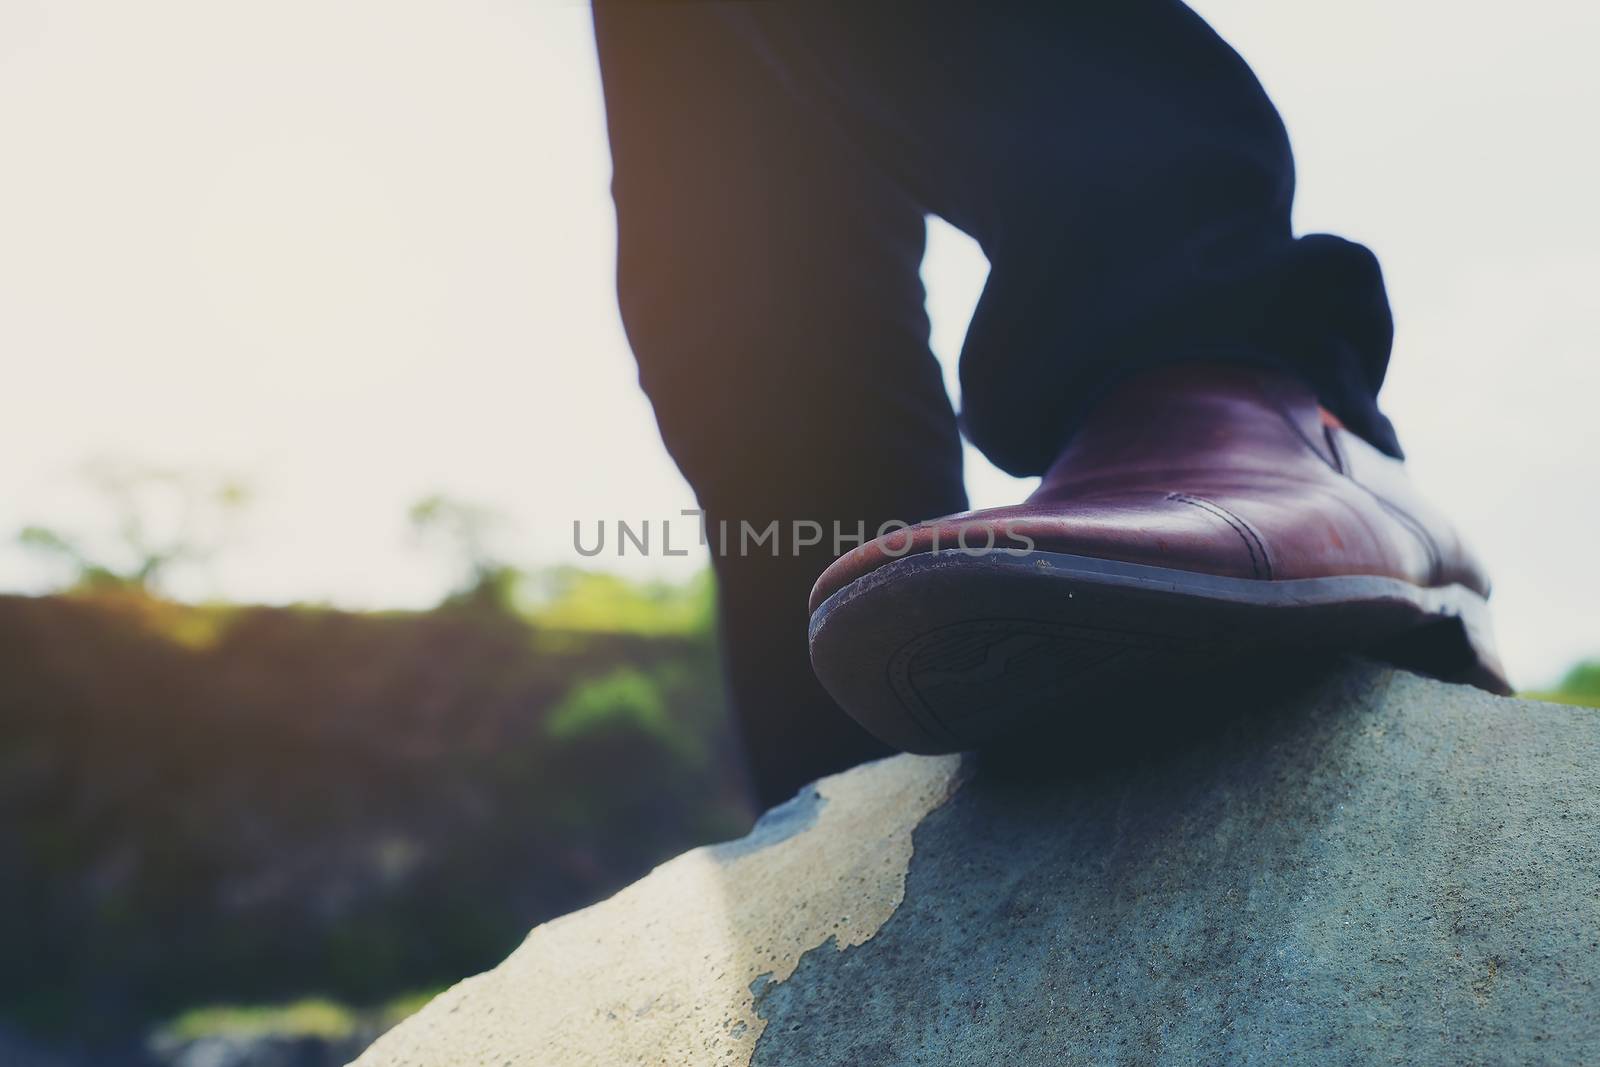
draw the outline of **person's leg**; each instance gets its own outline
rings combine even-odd
[[[812,592],[812,663],[842,706],[884,740],[915,751],[950,751],[1008,740],[1045,746],[1113,735],[1148,736],[1162,714],[1193,709],[1195,693],[1225,692],[1291,650],[1372,653],[1416,669],[1505,691],[1488,625],[1486,574],[1449,525],[1408,486],[1392,429],[1376,407],[1392,332],[1377,261],[1365,249],[1329,235],[1295,239],[1289,226],[1294,170],[1284,127],[1245,63],[1188,9],[1173,0],[1132,0],[1106,5],[924,3],[752,5],[739,8],[788,84],[893,175],[916,200],[978,238],[993,267],[962,358],[964,424],[975,443],[1003,469],[1044,478],[1026,503],[929,522],[839,559]],[[982,553],[990,542],[1021,554]]]
[[[730,695],[759,801],[771,805],[818,776],[888,751],[842,714],[815,680],[807,655],[807,592],[834,555],[833,523],[871,535],[884,520],[914,521],[964,508],[958,433],[936,364],[927,347],[928,326],[919,271],[925,231],[924,211],[847,143],[816,109],[798,103],[729,5],[599,3],[595,18],[612,149],[619,236],[619,297],[627,332],[666,445],[697,494],[711,533]],[[822,524],[820,543],[797,547],[791,524],[797,520]],[[775,519],[782,526],[776,542],[740,545],[744,523],[759,534]],[[725,523],[729,547],[716,550]]]
[[[1286,368],[1309,383],[1343,423],[1391,455],[1400,452],[1392,428],[1375,406],[1392,340],[1388,306],[1376,261],[1365,248],[1325,234],[1295,239],[1289,225],[1295,175],[1287,136],[1275,110],[1244,61],[1197,16],[1177,0],[1137,0],[1105,5],[975,4],[920,0],[915,4],[753,4],[747,16],[767,53],[809,104],[825,112],[922,202],[977,238],[992,263],[991,277],[972,323],[962,361],[963,424],[973,441],[999,466],[1018,475],[1042,474],[1098,399],[1127,377],[1154,366],[1199,360],[1259,363]]]

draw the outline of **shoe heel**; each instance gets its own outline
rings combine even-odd
[[[1398,666],[1447,681],[1472,685],[1502,695],[1512,695],[1514,691],[1507,679],[1496,649],[1487,603],[1475,594],[1463,590],[1447,614],[1390,638],[1368,649],[1368,654]]]

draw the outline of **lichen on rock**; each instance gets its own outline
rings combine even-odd
[[[664,1065],[747,1065],[766,1024],[755,1011],[756,991],[787,979],[805,953],[829,944],[840,951],[868,941],[902,902],[914,827],[949,795],[959,776],[959,759],[901,757],[824,779],[795,802],[775,810],[743,841],[691,850],[603,903],[539,926],[498,968],[458,983],[356,1060],[361,1067],[518,1065]]]

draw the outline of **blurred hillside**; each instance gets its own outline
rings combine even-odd
[[[457,599],[427,613],[358,614],[310,608],[192,607],[119,585],[44,598],[0,597],[0,941],[13,964],[0,975],[0,1027],[126,1044],[150,1024],[198,1004],[284,1002],[314,994],[361,1006],[448,982],[496,963],[535,923],[593,901],[689,846],[742,833],[749,820],[724,719],[712,632],[710,579],[686,587],[633,585],[603,576],[564,571],[542,576],[538,608],[524,615],[485,597]]]

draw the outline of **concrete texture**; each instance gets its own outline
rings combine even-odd
[[[896,758],[829,779],[775,813],[746,841],[688,853],[608,901],[539,928],[501,967],[451,989],[357,1060],[363,1065],[819,1065],[1158,1063],[1600,1063],[1600,713],[1498,698],[1372,666],[1356,665],[1240,709],[1176,750],[1112,768],[1042,771],[1010,761]]]

